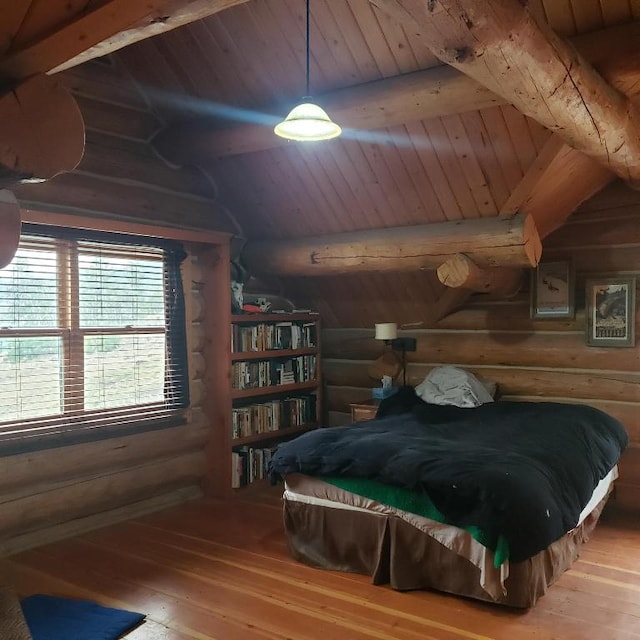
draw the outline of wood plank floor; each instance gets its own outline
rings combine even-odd
[[[108,605],[147,613],[147,621],[126,640],[244,640],[248,638],[307,640],[393,640],[640,640],[640,519],[607,512],[578,561],[530,611],[521,612],[432,592],[397,593],[387,587],[370,585],[368,577],[311,569],[289,558],[282,530],[279,493],[264,490],[233,501],[194,501],[171,509],[26,552],[0,562],[0,575],[9,575],[22,595],[38,592],[91,599]]]

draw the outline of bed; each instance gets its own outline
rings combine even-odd
[[[284,524],[292,556],[315,567],[368,574],[376,584],[388,583],[400,590],[428,588],[515,607],[529,608],[573,562],[598,520],[617,475],[616,464],[628,441],[624,427],[612,417],[590,406],[542,402],[493,402],[470,408],[425,403],[409,386],[381,403],[376,419],[347,426],[315,430],[279,446],[271,461],[271,477],[284,479]]]

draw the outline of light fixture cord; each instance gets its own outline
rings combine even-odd
[[[310,96],[310,82],[309,78],[310,60],[310,0],[306,0],[306,92],[305,96]]]

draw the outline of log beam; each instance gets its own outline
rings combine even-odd
[[[345,130],[345,136],[352,129],[374,130],[455,113],[461,113],[506,104],[508,100],[452,67],[443,66],[355,86],[316,96],[318,101]],[[255,152],[278,147],[291,143],[273,134],[272,127],[258,124],[241,124],[223,128],[213,127],[211,118],[198,121],[173,125],[157,135],[153,143],[159,153],[171,162],[180,165],[211,158]],[[640,66],[640,48],[636,46],[640,37],[640,22],[608,28],[576,37],[572,41],[579,50],[600,69],[604,76],[613,86],[630,95],[640,92],[637,70]],[[397,1],[393,0],[398,9],[397,19],[406,22],[414,19],[405,12]],[[421,29],[418,36],[430,44]],[[273,125],[281,119],[281,115],[272,117]]]
[[[109,0],[91,11],[78,13],[70,19],[64,14],[67,21],[60,25],[58,14],[52,15],[51,23],[40,25],[39,33],[31,35],[26,45],[18,47],[0,61],[0,78],[6,81],[25,78],[35,74],[61,70],[109,53],[143,39],[211,15],[222,10],[247,1],[243,0]],[[8,39],[20,41],[21,30],[29,30],[29,13],[22,22],[15,21],[18,31]]]
[[[317,96],[316,99],[347,132],[351,129],[373,130],[440,116],[445,113],[459,113],[504,104],[504,100],[451,67],[442,66],[354,86]],[[209,158],[243,154],[284,146],[291,143],[273,134],[273,126],[282,119],[281,115],[265,116],[271,125],[259,124],[244,124],[214,129],[210,119],[176,124],[159,133],[153,141],[156,150],[174,164],[184,164]]]
[[[21,225],[20,207],[15,197],[10,191],[4,190],[0,190],[0,269],[4,268],[12,261],[17,249],[20,237]]]
[[[532,216],[542,239],[563,225],[580,204],[599,191],[616,177],[613,173],[584,154],[568,146],[556,134],[552,134],[547,141],[536,158],[500,210],[500,215],[512,215],[518,211]]]
[[[547,24],[538,24],[522,2],[515,0],[439,0],[431,2],[419,0],[369,0],[376,6],[422,32],[430,48],[437,57],[479,82],[511,103],[523,113],[555,132],[572,147],[588,155],[635,187],[640,187],[640,111],[629,99],[610,84],[568,43],[555,34]]]
[[[516,295],[520,289],[523,281],[523,273],[520,269],[500,267],[480,267],[465,254],[458,254],[437,267],[437,276],[441,283],[451,288],[462,288],[481,293],[493,293],[509,297]]]
[[[365,230],[332,235],[268,241],[249,241],[242,250],[242,261],[250,272],[276,275],[321,276],[345,273],[380,271],[411,271],[436,268],[445,261],[459,253],[465,253],[479,265],[485,267],[505,266],[530,267],[537,265],[542,254],[542,245],[532,218],[521,214],[515,216],[486,218],[413,226]]]
[[[32,76],[15,89],[0,97],[0,184],[6,185],[18,182],[42,182],[60,173],[73,170],[79,163],[83,155],[85,139],[82,115],[73,97],[57,80],[45,75]]]

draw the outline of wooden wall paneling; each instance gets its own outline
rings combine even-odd
[[[329,30],[323,32],[330,35],[340,33],[346,46],[350,51],[354,66],[358,69],[360,81],[365,82],[382,77],[367,43],[365,35],[358,26],[353,12],[352,3],[346,2],[331,2],[327,0],[323,3],[325,11],[333,17],[332,25],[325,27]]]
[[[429,120],[415,123],[407,123],[406,128],[424,170],[425,180],[428,180],[438,200],[440,209],[443,216],[442,221],[459,219],[463,217],[459,203],[455,197],[447,175],[440,161],[428,130]],[[439,221],[435,217],[429,221],[435,222]]]
[[[428,175],[426,174],[418,153],[404,125],[388,129],[389,133],[395,142],[398,155],[403,166],[401,171],[405,171],[419,200],[418,207],[411,218],[406,218],[407,224],[417,224],[426,219],[433,222],[444,221],[446,219],[439,201],[435,193]]]
[[[207,26],[227,54],[230,63],[237,68],[238,75],[243,76],[243,81],[249,89],[249,105],[263,104],[275,96],[277,91],[284,95],[295,87],[300,86],[298,82],[304,81],[304,75],[280,78],[274,77],[276,69],[268,63],[271,55],[278,55],[274,50],[279,50],[286,40],[281,38],[271,43],[267,50],[265,40],[256,38],[255,28],[247,29],[244,25],[252,25],[252,17],[251,2],[237,10],[227,13],[223,19],[207,21]],[[290,33],[302,32],[296,23],[290,17],[283,17],[284,23],[289,25]],[[243,99],[241,104],[246,104]]]
[[[339,69],[338,78],[331,78],[336,87],[348,86],[379,78],[377,71],[370,63],[368,49],[363,43],[362,36],[358,37],[358,33],[353,16],[346,3],[337,3],[330,0],[316,0],[311,6],[310,51],[316,65],[325,77],[330,77],[334,76],[335,70]],[[323,40],[331,57],[327,57],[315,52],[315,43]],[[339,16],[333,15],[340,4]],[[304,19],[299,22],[304,27]],[[330,61],[329,70],[326,63]]]
[[[371,62],[372,68],[378,71],[381,78],[393,76],[399,73],[398,65],[390,54],[389,45],[385,38],[373,7],[370,3],[356,2],[348,2],[349,9],[352,13],[355,24],[367,48]]]
[[[514,107],[510,105],[505,105],[496,108],[501,109],[506,126],[513,144],[523,175],[535,160],[538,154],[538,150],[531,135],[530,129],[527,123],[527,118]]]
[[[394,20],[387,20],[384,27],[384,35],[389,44],[389,49],[396,62],[401,73],[405,73],[416,70],[420,68],[412,47],[407,37],[407,33],[402,25]],[[419,41],[415,45],[420,48]]]
[[[513,142],[510,137],[504,116],[503,110],[499,107],[493,107],[484,109],[479,112],[489,134],[490,139],[496,155],[499,159],[505,178],[510,193],[515,190],[522,179],[524,172],[521,167],[519,161]]]
[[[464,176],[474,199],[477,213],[481,216],[493,216],[497,214],[499,207],[493,198],[486,179],[481,161],[478,157],[475,145],[471,142],[470,137],[464,126],[461,116],[457,114],[442,118],[442,122],[457,156]]]
[[[479,111],[471,111],[460,115],[461,120],[475,154],[479,156],[479,163],[483,172],[487,186],[497,210],[499,210],[510,195],[499,157],[495,153],[491,138]]]
[[[464,171],[460,164],[460,159],[456,153],[445,127],[443,118],[434,118],[423,123],[427,132],[435,153],[451,187],[452,195],[458,203],[462,218],[469,218],[478,217],[477,206],[465,177]]]
[[[230,65],[223,65],[206,64],[206,60],[223,60],[225,53],[213,36],[208,26],[209,22],[217,18],[214,17],[208,20],[194,22],[189,27],[190,36],[192,41],[192,45],[197,52],[202,64],[206,66],[209,80],[199,89],[203,96],[218,104],[233,104],[233,92],[228,88],[235,86],[238,82],[242,82],[242,78],[234,70]],[[239,95],[244,95],[248,92],[244,85],[242,91]]]
[[[373,207],[373,201],[367,203],[365,198],[359,197],[357,184],[352,183],[337,166],[334,156],[331,152],[330,147],[324,147],[317,150],[310,150],[306,153],[301,153],[301,157],[305,160],[308,169],[315,179],[318,189],[327,192],[327,197],[331,199],[333,216],[332,225],[333,229],[356,228],[358,223],[369,219],[370,212]]]
[[[605,25],[614,25],[628,21],[631,15],[629,0],[601,0],[600,4]],[[638,13],[637,8],[635,10],[635,16],[637,17]],[[635,6],[632,0],[631,1],[631,7]]]
[[[574,16],[577,34],[592,31],[602,26],[603,22],[601,4],[601,0],[579,0],[579,2],[572,0],[572,12]]]
[[[263,63],[268,64],[272,54],[281,75],[286,77],[286,90],[277,95],[273,93],[272,103],[282,103],[284,98],[288,96],[295,102],[303,98],[305,87],[305,43],[304,18],[305,9],[302,3],[282,2],[274,3],[265,2],[261,3],[250,3],[248,9],[253,16],[253,24],[264,48],[260,52]],[[313,14],[316,7],[311,4],[311,18],[310,51],[314,53],[313,60],[310,59],[310,84],[313,94],[318,93],[318,87],[327,85],[324,69],[318,62],[325,59],[325,52],[316,49],[324,47],[324,41],[313,25]],[[283,104],[283,111],[288,110]],[[283,82],[279,76],[278,83]]]
[[[576,33],[576,27],[571,6],[572,4],[571,0],[543,0],[545,13],[548,21],[552,27],[559,35],[567,37]]]
[[[341,215],[348,220],[350,216],[347,211],[346,214],[331,185],[322,179],[322,171],[317,162],[316,154],[313,149],[294,147],[278,154],[281,163],[274,172],[274,179],[279,175],[288,177],[290,187],[294,194],[295,208],[293,215],[297,213],[306,224],[305,226],[312,229],[311,233],[321,233],[325,229],[338,229]],[[290,178],[297,174],[296,179]]]
[[[10,48],[13,40],[21,25],[31,6],[32,0],[15,0],[3,8],[2,22],[0,26],[0,50],[3,54]]]
[[[367,143],[361,143],[360,147],[372,173],[372,178],[384,193],[388,206],[385,212],[385,218],[386,226],[395,226],[402,225],[407,213],[411,214],[411,205],[412,197],[415,193],[405,193],[400,187],[401,179],[394,175],[391,167],[386,160],[391,154],[387,144]]]
[[[363,165],[359,160],[355,163],[350,161],[353,153],[359,159],[360,147],[358,141],[344,141],[339,145],[329,145],[323,151],[323,158],[326,158],[326,166],[337,192],[342,193],[346,191],[349,195],[354,220],[362,220],[362,225],[366,227],[384,226],[385,200],[377,197],[377,193],[369,188],[363,179],[361,172]],[[342,230],[347,228],[343,225]]]
[[[401,154],[400,140],[396,140],[395,134],[389,129],[393,142],[377,145],[380,155],[387,167],[391,178],[387,188],[395,190],[401,197],[401,206],[395,217],[399,224],[419,223],[425,219],[425,209],[413,179],[403,161]]]

